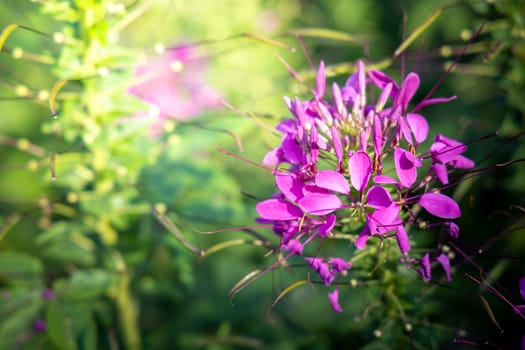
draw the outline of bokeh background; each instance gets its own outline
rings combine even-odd
[[[170,0],[113,2],[100,0],[38,1],[1,0],[0,5],[0,29],[18,25],[9,35],[4,29],[0,65],[0,344],[2,349],[405,349],[519,348],[525,322],[489,285],[514,304],[523,304],[517,282],[524,275],[525,142],[525,2],[520,0],[484,1],[332,1],[268,0],[176,1]],[[311,83],[316,75],[310,64],[323,60],[329,68],[329,79],[344,83],[357,59],[379,64],[392,57],[397,47],[439,9],[443,11],[401,56],[382,68],[399,81],[411,70],[421,75],[420,100],[436,85],[434,96],[459,96],[455,101],[425,109],[432,135],[442,133],[469,144],[468,156],[477,162],[477,170],[452,193],[462,205],[461,234],[453,249],[455,253],[453,283],[422,283],[397,271],[400,289],[411,291],[403,306],[414,320],[412,332],[398,328],[396,317],[377,311],[385,301],[381,283],[342,289],[341,302],[345,313],[333,314],[323,288],[300,287],[272,306],[278,293],[306,272],[303,268],[282,268],[268,273],[229,300],[228,291],[245,276],[276,261],[267,248],[250,243],[262,237],[276,241],[269,230],[255,228],[255,204],[274,193],[273,177],[268,172],[243,159],[259,163],[266,152],[277,145],[280,137],[270,131],[276,123],[289,115],[281,97],[308,94],[306,87],[291,76],[286,64]],[[192,43],[199,54],[182,69],[197,67],[202,78],[230,105],[204,109],[186,121],[168,122],[156,136],[148,132],[149,126],[130,117],[148,107],[126,91],[134,82],[133,67],[169,48]],[[179,234],[192,245],[209,253],[203,258],[186,247]],[[442,81],[449,64],[458,58],[457,67]],[[61,79],[65,83],[54,97],[53,89]],[[430,242],[432,237],[415,237],[415,241]]]

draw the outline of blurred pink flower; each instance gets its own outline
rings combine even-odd
[[[187,45],[182,45],[167,50],[158,56],[150,58],[148,61],[137,66],[134,72],[134,84],[128,89],[129,93],[150,105],[150,110],[136,113],[133,117],[139,119],[146,118],[150,119],[154,135],[162,132],[162,127],[166,119],[172,119],[180,121],[187,120],[197,116],[205,110],[220,107],[220,95],[205,79],[206,63],[195,46]]]

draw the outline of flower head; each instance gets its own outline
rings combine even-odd
[[[280,145],[265,156],[264,163],[275,167],[275,180],[277,191],[273,198],[261,201],[256,207],[261,220],[273,224],[274,232],[281,236],[281,248],[291,253],[304,255],[311,268],[319,275],[326,286],[330,286],[337,275],[345,275],[350,268],[348,257],[321,258],[316,255],[310,258],[308,245],[317,239],[329,239],[336,231],[339,236],[358,237],[353,239],[357,250],[365,250],[371,240],[394,240],[402,256],[408,257],[411,250],[410,226],[428,227],[413,208],[418,205],[439,222],[452,237],[457,237],[460,228],[451,220],[461,216],[461,210],[454,199],[440,192],[439,184],[448,184],[448,174],[455,169],[470,169],[475,163],[464,156],[466,145],[442,135],[436,135],[433,143],[427,151],[421,148],[429,133],[429,123],[418,111],[428,105],[448,102],[456,97],[423,100],[411,110],[410,106],[420,85],[420,77],[415,73],[409,73],[400,85],[384,73],[374,70],[366,71],[365,64],[359,60],[356,65],[356,73],[350,76],[344,86],[332,85],[332,99],[327,99],[325,68],[324,63],[319,64],[314,95],[310,100],[285,98],[285,102],[293,118],[281,122],[277,128],[283,135]],[[421,257],[407,259],[403,261],[420,261],[419,273],[425,281],[431,279],[431,258],[428,252]],[[446,278],[450,281],[450,262],[447,255],[441,254],[434,259],[444,268]],[[338,289],[328,294],[332,307],[337,312],[342,311],[338,303]],[[375,88],[380,90],[374,94],[367,92]],[[374,101],[370,96],[380,96]]]

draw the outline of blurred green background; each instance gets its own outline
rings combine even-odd
[[[480,268],[490,275],[482,277],[513,303],[521,304],[517,280],[525,275],[524,250],[525,168],[520,160],[525,156],[525,101],[525,2],[520,0],[492,1],[307,1],[292,0],[154,1],[32,1],[4,0],[0,4],[0,30],[14,23],[39,32],[17,28],[7,37],[0,58],[0,322],[0,348],[45,349],[364,349],[405,348],[463,349],[487,342],[503,348],[515,348],[525,330],[525,322],[500,298],[466,276],[466,272],[481,281]],[[441,7],[444,11],[405,52],[384,70],[399,81],[411,70],[420,73],[422,85],[416,97],[422,99],[466,46],[457,66],[436,89],[434,96],[458,96],[457,101],[424,109],[433,134],[442,133],[469,143],[468,156],[478,162],[479,173],[462,183],[454,194],[462,205],[460,240],[456,242],[455,274],[451,285],[427,284],[409,279],[399,287],[406,296],[407,317],[414,320],[413,331],[405,332],[382,308],[384,298],[381,283],[341,288],[342,315],[331,313],[324,288],[299,287],[272,308],[273,299],[290,283],[304,277],[305,268],[283,268],[268,273],[230,300],[227,293],[242,277],[275,261],[266,248],[242,243],[202,258],[185,247],[162,223],[173,222],[191,244],[203,250],[236,239],[254,240],[253,232],[227,229],[254,226],[256,202],[274,193],[273,177],[266,171],[218,150],[217,146],[259,164],[265,153],[279,143],[279,137],[261,128],[254,119],[271,129],[281,119],[289,116],[281,97],[307,94],[305,87],[292,78],[281,58],[310,83],[315,75],[308,61],[323,61],[337,73],[329,78],[343,84],[357,59],[379,62],[390,57],[402,41]],[[197,118],[179,123],[156,139],[147,136],[143,126],[115,122],[146,107],[126,93],[134,65],[154,54],[158,42],[168,47],[183,43],[196,43],[206,65],[206,79],[224,99],[246,116],[226,108],[205,111]],[[354,36],[357,42],[318,32],[298,40],[292,33],[305,28],[322,28]],[[53,120],[48,96],[57,80],[70,79],[57,95],[58,118]],[[92,78],[77,67],[109,67],[110,75]],[[258,229],[259,234],[275,242],[270,230]],[[56,33],[65,33],[66,41],[57,40]],[[46,330],[38,329],[37,320],[45,322]],[[83,42],[99,43],[97,50]],[[160,212],[160,221],[152,212],[151,207]],[[211,235],[202,231],[222,231]]]

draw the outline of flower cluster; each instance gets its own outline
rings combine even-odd
[[[270,199],[259,202],[256,208],[259,215],[258,222],[272,225],[274,231],[280,238],[280,249],[290,255],[303,255],[304,247],[318,237],[322,239],[341,232],[353,238],[353,233],[343,229],[348,221],[360,224],[361,228],[355,235],[354,244],[357,249],[364,250],[371,239],[395,239],[405,260],[419,266],[419,273],[425,281],[431,279],[431,259],[440,263],[450,281],[450,263],[447,254],[442,254],[432,259],[428,252],[418,259],[407,259],[411,246],[407,229],[411,224],[423,228],[441,224],[451,236],[457,237],[460,228],[452,221],[461,215],[460,208],[454,199],[439,192],[439,187],[450,186],[448,173],[454,169],[468,169],[474,167],[474,162],[462,155],[467,148],[464,144],[442,135],[437,135],[428,150],[422,151],[420,146],[427,138],[430,129],[425,118],[417,112],[425,106],[452,101],[455,97],[425,99],[410,110],[409,105],[420,84],[419,76],[414,73],[408,74],[400,86],[391,78],[377,69],[366,72],[364,62],[358,61],[355,73],[341,87],[334,82],[330,100],[325,98],[326,82],[324,63],[319,65],[313,99],[307,100],[285,98],[286,105],[294,117],[278,124],[277,128],[283,135],[281,144],[265,156],[264,163],[274,167],[275,182],[279,191]],[[346,273],[351,267],[351,260],[337,257],[321,257],[317,256],[304,258],[314,271],[319,274],[326,286],[330,286],[337,275]],[[433,223],[425,222],[417,215],[420,207],[441,220]],[[328,294],[334,311],[343,311],[338,303],[338,289]]]

